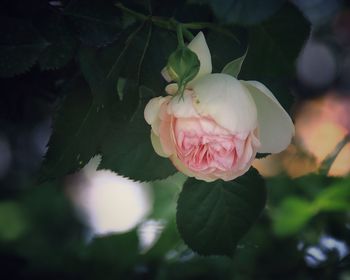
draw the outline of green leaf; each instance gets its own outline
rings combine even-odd
[[[155,27],[148,22],[144,22],[139,25],[134,25],[125,30],[120,36],[118,41],[105,48],[96,50],[91,48],[86,48],[81,51],[79,56],[81,69],[93,92],[96,96],[112,94],[118,94],[121,99],[133,99],[137,104],[139,99],[137,87],[143,85],[155,91],[157,96],[163,94],[166,84],[160,73],[163,67],[166,65],[168,56],[173,50],[176,45],[176,37],[172,32]],[[125,83],[122,89],[118,83],[121,79],[130,85],[125,88]],[[135,85],[136,91],[129,88],[131,83]],[[137,96],[129,96],[135,94]]]
[[[230,62],[223,68],[222,73],[224,73],[232,76],[236,78],[238,77],[238,73],[239,74],[243,63],[248,51],[248,49],[247,49],[243,56],[240,57]]]
[[[108,108],[114,101],[112,96],[109,103],[96,103],[87,84],[76,78],[66,89],[66,97],[55,119],[53,132],[48,145],[48,150],[43,163],[40,174],[41,180],[45,180],[62,176],[75,171],[83,167],[100,149],[101,143],[104,138],[108,124]],[[117,101],[116,95],[114,100]]]
[[[281,7],[285,0],[267,0],[263,1],[255,0],[243,0],[245,1],[237,0],[196,0],[195,2],[207,3],[211,6],[214,11],[215,15],[222,21],[226,23],[247,24],[252,24],[257,23],[267,18],[273,14]]]
[[[122,33],[118,42],[108,47],[102,52],[97,57],[107,81],[113,82],[113,86],[114,92],[117,92],[117,82],[120,77],[134,82],[138,86],[143,85],[153,90],[158,96],[164,93],[166,82],[161,75],[161,70],[166,66],[168,57],[177,45],[176,36],[173,32],[154,26],[147,21],[138,26],[132,26]]]
[[[117,39],[121,30],[121,23],[119,10],[114,6],[112,1],[76,0],[70,2],[68,6],[65,8],[64,12],[71,20],[78,35],[80,40],[85,44],[98,47],[106,45]]]
[[[266,200],[266,191],[264,181],[255,169],[251,168],[246,174],[232,181],[226,182],[220,180],[210,183],[191,178],[186,181],[179,197],[177,211],[177,223],[180,234],[183,239],[191,249],[203,255],[223,255],[232,256],[239,240],[244,236],[263,210]]]
[[[258,25],[249,28],[249,50],[241,71],[240,78],[246,80],[256,80],[265,84],[276,96],[284,108],[288,109],[291,106],[293,99],[289,92],[288,84],[295,72],[295,62],[298,55],[310,32],[310,25],[299,10],[290,4],[285,4],[283,8],[276,14],[268,20]]]
[[[155,152],[151,143],[150,136],[151,130],[149,126],[145,121],[143,111],[144,111],[145,103],[141,103],[141,105],[130,122],[116,123],[114,127],[111,127],[109,135],[106,138],[102,148],[102,159],[99,168],[104,169],[109,169],[134,180],[145,181],[151,181],[166,178],[177,171],[169,159],[158,156]],[[145,95],[150,91],[143,87],[140,88],[141,94]],[[153,93],[148,94],[153,96]]]
[[[64,17],[60,15],[52,14],[48,13],[44,15],[41,15],[37,25],[39,29],[45,38],[49,43],[49,45],[41,54],[39,58],[39,65],[42,70],[51,70],[58,69],[66,65],[74,56],[75,52],[77,48],[77,41],[73,35]]]
[[[40,54],[48,45],[48,44],[33,27],[30,22],[18,19],[4,17],[0,17],[0,33],[2,34],[0,37],[0,77],[11,77],[28,71],[37,61]]]
[[[161,67],[158,63],[158,58],[161,62],[167,60],[162,56],[171,52],[162,48],[149,51],[149,44],[155,44],[163,33],[158,28],[154,37],[150,24],[143,24],[137,27],[131,27],[132,33],[122,34],[124,40],[104,49],[82,48],[79,53],[80,67],[90,88],[80,80],[69,87],[67,97],[60,110],[54,124],[53,134],[49,143],[49,148],[41,172],[41,179],[56,178],[75,171],[84,166],[92,156],[98,153],[103,153],[101,167],[107,168],[136,180],[146,181],[165,178],[175,173],[175,169],[168,159],[161,158],[154,151],[150,141],[150,128],[144,120],[143,112],[146,102],[152,97],[159,95],[149,90],[144,90],[144,99],[140,100],[139,88],[141,84],[150,84],[157,89],[162,81],[160,72]],[[123,78],[125,82],[122,89],[124,94],[122,102],[118,96],[118,83]]]

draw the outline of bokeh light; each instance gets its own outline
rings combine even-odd
[[[97,155],[79,172],[67,179],[67,189],[69,196],[73,201],[79,212],[90,227],[93,235],[104,235],[114,233],[121,233],[131,230],[143,220],[151,210],[152,206],[152,195],[149,186],[146,184],[135,182],[121,176],[109,170],[96,170],[101,158]]]
[[[325,158],[334,150],[336,146],[350,131],[350,96],[346,95],[339,95],[335,92],[329,92],[325,95],[314,100],[305,100],[300,103],[294,117],[295,121],[296,132],[294,140],[287,150],[279,154],[269,156],[263,159],[255,160],[254,165],[264,177],[269,177],[274,176],[284,171],[292,177],[298,177],[312,172],[316,172]],[[331,167],[328,175],[335,176],[346,176],[350,171],[350,144],[347,144],[339,153]]]

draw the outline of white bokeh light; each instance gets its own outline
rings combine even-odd
[[[83,169],[68,180],[67,189],[71,198],[81,214],[87,221],[92,230],[92,235],[104,235],[112,233],[120,233],[128,231],[132,229],[142,221],[149,213],[152,207],[152,196],[150,191],[150,187],[146,184],[135,182],[121,176],[109,170],[96,170],[101,158],[98,156],[92,159]]]

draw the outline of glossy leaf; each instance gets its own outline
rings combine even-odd
[[[264,181],[256,170],[251,169],[248,173],[232,181],[226,182],[220,180],[209,183],[191,178],[186,181],[179,197],[177,209],[177,223],[180,234],[187,245],[196,252],[203,255],[223,255],[232,256],[239,240],[244,236],[261,213],[265,205],[266,199],[266,191]]]

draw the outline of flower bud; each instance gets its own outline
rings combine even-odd
[[[183,90],[188,82],[195,78],[199,71],[200,67],[200,62],[198,58],[196,53],[195,53],[187,47],[180,47],[169,56],[168,63],[166,68],[171,79],[177,82],[180,93],[181,95]]]

